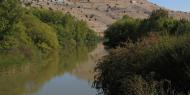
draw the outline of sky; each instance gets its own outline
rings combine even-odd
[[[155,3],[158,5],[162,6],[169,9],[180,11],[190,12],[190,0],[149,0],[150,2]]]

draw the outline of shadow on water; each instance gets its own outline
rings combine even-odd
[[[91,82],[93,79],[93,69],[96,65],[96,61],[104,55],[106,54],[106,53],[102,44],[97,44],[99,45],[87,46],[83,45],[76,47],[71,47],[66,49],[62,49],[60,54],[57,52],[52,53],[45,58],[44,58],[40,60],[28,62],[24,64],[18,66],[14,66],[14,65],[5,69],[1,69],[0,76],[0,95],[94,95],[96,94],[96,90],[92,88],[91,87]]]

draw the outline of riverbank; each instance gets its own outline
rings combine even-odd
[[[188,95],[190,88],[190,51],[190,21],[185,19],[178,20],[174,18],[170,17],[167,10],[159,9],[160,10],[153,11],[150,17],[146,19],[142,20],[136,19],[126,16],[125,16],[120,20],[110,26],[105,32],[105,39],[106,39],[104,43],[107,48],[111,49],[110,53],[101,60],[99,62],[96,68],[96,74],[94,83],[94,87],[99,90],[99,94],[112,95]]]
[[[58,51],[65,48],[69,48],[74,46],[76,47],[80,45],[92,43],[96,43],[99,39],[95,32],[89,28],[87,24],[84,21],[78,20],[74,17],[68,13],[64,13],[57,11],[53,11],[42,9],[35,8],[31,8],[27,9],[21,6],[21,3],[17,0],[4,0],[0,2],[0,15],[2,19],[0,21],[0,48],[1,56],[0,54],[1,59],[0,64],[0,68],[2,67],[6,67],[10,65],[17,65],[27,63],[27,61],[30,61],[36,58],[37,55],[39,59],[40,58],[46,56],[52,52],[60,52]]]
[[[23,64],[19,66],[14,66],[10,68],[4,69],[5,70],[0,72],[0,81],[1,85],[0,90],[0,95],[53,95],[64,95],[62,94],[71,95],[96,95],[96,89],[92,88],[91,87],[93,81],[94,73],[94,67],[96,66],[96,62],[104,55],[107,53],[106,52],[103,46],[100,42],[100,44],[93,46],[84,46],[74,47],[68,48],[63,50],[61,54],[52,53],[46,58],[39,60],[33,61],[34,63],[31,62],[26,64]]]

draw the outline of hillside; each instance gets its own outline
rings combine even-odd
[[[97,32],[101,34],[107,27],[108,26],[118,19],[125,15],[127,15],[134,18],[139,18],[141,19],[149,17],[152,11],[160,8],[162,8],[157,5],[149,2],[150,1],[144,0],[67,0],[54,0],[56,1],[50,0],[23,0],[24,4],[29,6],[36,7],[44,8],[52,10],[60,10],[64,12],[68,12],[70,13],[78,19],[86,21],[91,28]],[[182,18],[189,19],[190,19],[190,13],[171,11],[173,10],[168,10],[171,16],[172,16],[178,19]]]

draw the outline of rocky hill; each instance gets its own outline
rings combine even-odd
[[[125,15],[127,15],[135,18],[139,18],[141,19],[146,18],[150,15],[152,11],[158,9],[163,7],[161,7],[155,4],[151,3],[147,0],[24,0],[22,1],[25,5],[34,7],[45,8],[51,10],[59,10],[64,12],[68,12],[70,13],[78,19],[86,21],[91,28],[97,32],[101,34],[107,27],[108,26],[118,19]],[[170,16],[172,16],[178,19],[182,18],[189,19],[190,19],[190,13],[177,11],[168,10],[170,14]]]

